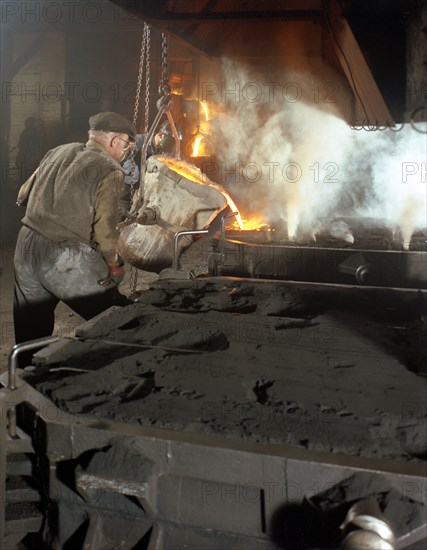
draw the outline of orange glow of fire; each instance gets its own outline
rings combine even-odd
[[[210,181],[196,166],[190,164],[185,161],[167,157],[159,156],[158,159],[175,172],[189,180],[202,185],[210,185],[214,187],[225,197],[232,212],[237,212],[236,220],[238,225],[241,230],[244,230],[244,224],[238,209],[235,203],[229,194],[224,189]]]
[[[244,227],[242,228],[240,224],[234,224],[234,228],[237,229],[250,231],[251,230],[259,230],[264,228],[268,226],[268,223],[263,219],[262,215],[252,215],[249,219],[243,218],[242,221]]]
[[[223,194],[227,200],[229,206],[232,211],[233,212],[237,212],[237,214],[235,218],[240,230],[244,230],[245,228],[242,218],[236,205],[232,198],[226,192],[222,191]]]
[[[197,132],[192,139],[194,139],[193,148],[191,153],[191,157],[195,157],[202,156],[206,154],[203,146],[201,147],[204,136],[200,131],[200,123],[197,127]],[[206,121],[210,120],[209,119],[209,115],[207,103],[204,101],[199,101],[199,102],[203,109]]]
[[[209,116],[208,109],[207,105],[205,101],[200,101],[200,103],[203,109],[205,116],[206,121],[208,121],[209,120]]]
[[[199,152],[200,144],[203,138],[201,135],[196,137],[195,138],[193,149],[191,156],[193,157],[197,157],[199,154]]]
[[[254,230],[259,230],[268,227],[268,223],[264,221],[261,215],[254,215],[248,219],[244,218],[242,220],[243,227],[238,223],[234,223],[234,228],[237,229],[249,231]]]
[[[182,176],[189,180],[202,185],[208,185],[208,178],[195,166],[183,160],[178,160],[172,157],[159,156],[158,159],[172,170]]]

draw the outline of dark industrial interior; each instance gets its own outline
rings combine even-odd
[[[1,220],[0,306],[2,321],[0,388],[0,549],[28,549],[287,549],[424,549],[427,544],[427,259],[427,68],[427,5],[421,0],[184,0],[4,1],[1,5]],[[130,304],[111,308],[87,322],[64,304],[58,305],[52,337],[15,346],[12,309],[14,286],[13,253],[24,209],[16,205],[18,191],[49,150],[61,144],[86,141],[89,116],[111,110],[134,121],[138,132],[147,136],[139,159],[140,179],[121,227],[117,250],[125,263],[126,276],[119,288]],[[172,153],[145,157],[146,145],[164,121],[169,121],[174,139]],[[23,368],[21,357],[29,351],[32,355]]]

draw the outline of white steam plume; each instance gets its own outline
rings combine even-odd
[[[226,113],[220,120],[222,135],[216,146],[219,158],[229,174],[228,186],[240,203],[251,204],[253,212],[262,210],[268,221],[286,220],[289,237],[294,238],[297,233],[312,234],[329,223],[330,231],[351,243],[352,237],[349,227],[332,226],[334,217],[347,216],[367,217],[380,219],[391,228],[399,228],[402,240],[407,246],[415,229],[424,229],[426,225],[426,135],[416,131],[410,124],[401,125],[397,130],[373,131],[355,130],[335,114],[331,108],[327,111],[315,104],[310,105],[301,101],[288,102],[279,96],[271,100],[271,93],[258,101],[249,101],[244,98],[226,104]],[[225,63],[225,84],[230,88],[238,83],[251,82],[251,76],[241,66]],[[290,80],[302,81],[300,76]]]

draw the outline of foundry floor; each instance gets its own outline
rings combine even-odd
[[[196,348],[200,345],[200,327],[206,326],[208,332],[202,333],[202,343],[213,346],[201,360],[206,374],[200,373],[200,356],[163,352],[141,352],[142,375],[136,355],[125,352],[123,376],[119,373],[121,363],[108,346],[100,351],[94,364],[79,353],[77,361],[65,362],[65,366],[105,372],[106,376],[60,373],[58,389],[49,386],[50,376],[38,386],[54,394],[55,401],[67,405],[67,398],[85,414],[89,410],[108,418],[108,403],[113,402],[121,419],[157,426],[251,438],[257,441],[284,441],[303,448],[341,451],[364,455],[425,460],[426,382],[424,368],[426,363],[425,328],[415,314],[405,326],[406,318],[383,319],[385,312],[365,295],[360,305],[350,289],[346,297],[356,302],[352,311],[346,311],[339,299],[332,305],[320,294],[321,309],[298,312],[299,297],[294,306],[288,302],[286,285],[277,293],[273,284],[267,288],[261,281],[228,284],[213,288],[199,278],[196,291],[189,283],[172,283],[171,295],[160,285],[141,295],[141,303],[130,306],[129,330],[121,330],[122,321],[118,320],[120,337],[156,346]],[[1,307],[2,323],[1,357],[3,370],[14,342],[12,316],[13,272],[13,249],[20,222],[20,211],[14,204],[16,189],[9,187],[2,203]],[[72,337],[83,320],[62,304],[57,308],[55,332],[63,337]],[[141,318],[147,319],[149,333],[135,334],[133,312],[140,310]],[[196,259],[203,246],[200,241],[193,246],[189,264],[203,272],[203,261]],[[79,388],[92,388],[96,379],[102,382],[97,391],[79,403]],[[137,290],[147,289],[153,274],[140,273]],[[144,382],[133,395],[132,378],[143,376]],[[129,269],[120,290],[127,296],[129,292]],[[73,376],[73,384],[61,383],[63,377]],[[142,410],[134,410],[135,400],[140,402]],[[283,432],[282,419],[290,430]],[[236,333],[236,327],[244,331],[243,336]],[[257,418],[260,411],[268,417]],[[271,335],[280,340],[271,343]],[[365,317],[364,306],[371,312]],[[211,335],[209,327],[217,327]],[[180,285],[188,286],[184,293]],[[385,288],[379,296],[387,295]],[[252,332],[262,330],[261,336]]]

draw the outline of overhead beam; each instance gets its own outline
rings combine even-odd
[[[167,4],[158,0],[155,2],[145,0],[144,2],[136,3],[123,0],[111,0],[116,4],[125,9],[132,12],[138,17],[155,21],[172,23],[177,22],[217,21],[234,20],[304,20],[318,18],[322,13],[321,5],[316,9],[291,9],[269,10],[262,9],[248,10],[247,8],[237,11],[211,11],[216,2],[210,2],[209,0],[202,10],[197,12],[191,11],[180,12],[171,10],[166,7]],[[257,3],[262,7],[262,2]]]
[[[326,16],[333,46],[342,69],[354,93],[359,110],[362,114],[360,121],[361,125],[384,126],[395,126],[394,121],[373,76],[357,41],[346,19],[341,16],[339,4],[336,0],[332,0],[329,4]]]
[[[321,10],[294,10],[266,11],[260,10],[258,11],[234,12],[207,12],[203,11],[199,13],[188,13],[166,12],[159,13],[152,17],[158,20],[172,22],[184,21],[189,22],[196,21],[241,20],[304,20],[316,18],[322,14]]]

